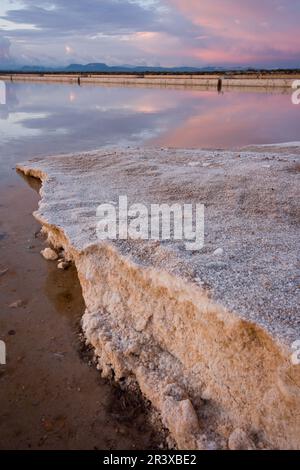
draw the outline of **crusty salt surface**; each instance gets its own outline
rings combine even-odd
[[[57,247],[62,247],[76,263],[87,308],[83,321],[83,326],[88,339],[94,345],[102,373],[107,376],[113,368],[117,379],[133,375],[145,394],[161,412],[163,419],[179,446],[183,448],[203,448],[203,428],[195,429],[195,417],[186,401],[192,402],[200,423],[204,419],[206,431],[220,448],[234,428],[246,428],[263,436],[261,446],[291,448],[300,448],[300,425],[299,421],[300,385],[299,367],[291,363],[292,345],[300,336],[298,257],[299,253],[299,148],[284,146],[270,149],[255,147],[238,151],[219,151],[143,148],[112,149],[34,159],[17,167],[21,172],[42,179],[41,201],[36,216],[48,233],[50,242]],[[150,204],[205,203],[205,247],[197,251],[186,251],[184,241],[155,242],[138,240],[99,242],[96,232],[98,204],[118,201],[125,194],[130,205],[136,203]],[[189,391],[178,396],[164,390],[173,382],[181,389]],[[208,404],[204,410],[199,404],[204,397]],[[189,418],[194,424],[189,431]]]

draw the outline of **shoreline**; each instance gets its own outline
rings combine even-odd
[[[85,344],[80,323],[85,307],[75,266],[71,266],[65,271],[57,269],[56,265],[45,262],[39,252],[46,247],[45,241],[40,232],[40,226],[31,215],[39,201],[37,180],[24,179],[17,175],[17,182],[1,189],[1,219],[0,242],[1,247],[0,300],[1,304],[0,339],[5,341],[7,348],[7,365],[0,365],[0,400],[1,404],[0,441],[0,450],[91,450],[96,449],[135,450],[167,448],[164,434],[154,425],[156,417],[134,390],[127,391],[111,381],[101,379],[93,363],[93,352]],[[17,302],[15,309],[9,306]]]
[[[215,89],[219,91],[231,89],[256,88],[265,90],[278,89],[292,89],[292,85],[295,80],[300,80],[300,73],[284,74],[265,73],[263,74],[252,73],[246,74],[177,74],[92,74],[86,73],[82,74],[70,73],[66,74],[62,73],[0,73],[0,80],[15,82],[56,83],[63,83],[83,85],[96,84],[146,86],[169,87],[192,88],[204,88]]]

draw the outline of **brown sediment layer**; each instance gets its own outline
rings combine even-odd
[[[153,242],[130,244],[96,243],[90,235],[93,223],[89,226],[85,223],[91,219],[89,201],[78,188],[87,191],[88,179],[94,190],[94,197],[100,201],[95,184],[103,185],[108,171],[125,173],[127,185],[130,171],[137,178],[137,169],[144,174],[148,168],[152,180],[159,171],[157,157],[168,159],[168,153],[152,152],[152,160],[140,158],[145,151],[128,150],[127,152],[99,152],[76,156],[54,157],[18,166],[23,173],[39,178],[43,181],[42,198],[39,210],[35,215],[43,226],[51,245],[65,250],[66,256],[75,262],[83,292],[86,308],[82,323],[87,340],[94,346],[99,368],[104,376],[114,375],[117,380],[136,380],[144,394],[160,412],[163,420],[181,449],[235,448],[233,436],[240,436],[240,447],[300,449],[300,367],[292,364],[290,342],[297,337],[297,318],[290,318],[289,328],[277,327],[262,312],[252,319],[237,292],[224,294],[224,303],[218,295],[218,275],[214,275],[216,293],[199,286],[187,268],[194,260],[185,260],[187,271],[178,270],[177,256]],[[259,170],[263,172],[262,161],[267,161],[277,179],[277,190],[286,183],[286,173],[278,173],[288,166],[292,155],[258,153],[246,154],[228,153],[218,155],[217,169],[222,164],[239,166],[242,157],[252,160],[248,168],[251,178]],[[214,165],[212,158],[217,156],[212,152],[178,151],[171,155],[171,161],[194,163],[191,173],[195,173],[196,163],[203,162],[202,182],[210,187],[210,201],[217,197],[211,194],[213,180],[208,179],[207,159]],[[247,194],[248,204],[243,196],[243,207],[255,220],[258,216],[253,211],[250,194]],[[237,308],[229,308],[230,296],[236,296],[236,306],[240,304],[242,315]],[[227,187],[227,204],[232,204],[233,188]],[[290,194],[284,194],[281,203],[286,202],[294,191],[291,183]],[[261,296],[259,280],[253,278],[257,294]],[[253,190],[260,180],[266,182],[265,175],[258,175]],[[273,307],[271,301],[265,300],[265,311]],[[113,189],[123,190],[117,174],[118,182]],[[237,174],[229,175],[225,173],[222,178],[237,178]],[[282,267],[278,261],[277,272],[280,279]],[[249,312],[257,308],[255,297]],[[265,210],[256,201],[258,213]],[[268,208],[274,217],[276,210],[273,206]],[[178,177],[173,170],[172,185]],[[188,178],[184,171],[180,174],[182,180]],[[243,228],[244,219],[240,214],[241,223],[239,231]],[[250,269],[246,259],[242,269]],[[265,193],[264,200],[266,205],[270,194]],[[106,182],[110,188],[114,180]],[[273,220],[264,223],[276,224]],[[240,277],[245,276],[241,268]],[[101,182],[100,171],[104,174]],[[60,199],[64,192],[65,200]]]

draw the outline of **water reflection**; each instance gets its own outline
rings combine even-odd
[[[18,161],[38,155],[86,150],[109,145],[134,145],[138,144],[183,147],[226,148],[254,144],[299,140],[300,123],[299,118],[299,107],[292,105],[290,94],[235,91],[225,92],[179,89],[156,89],[90,86],[80,87],[75,85],[14,83],[8,82],[6,86],[6,100],[0,106],[0,169],[2,177]]]

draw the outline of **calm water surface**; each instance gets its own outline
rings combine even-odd
[[[82,87],[71,85],[13,83],[7,82],[6,87],[6,104],[0,105],[0,170],[2,182],[13,176],[11,168],[16,163],[33,156],[93,149],[111,145],[152,145],[182,147],[229,148],[252,144],[266,144],[299,140],[300,128],[299,107],[292,104],[290,93],[239,92],[232,91],[219,94],[215,91],[166,89],[86,86]]]

